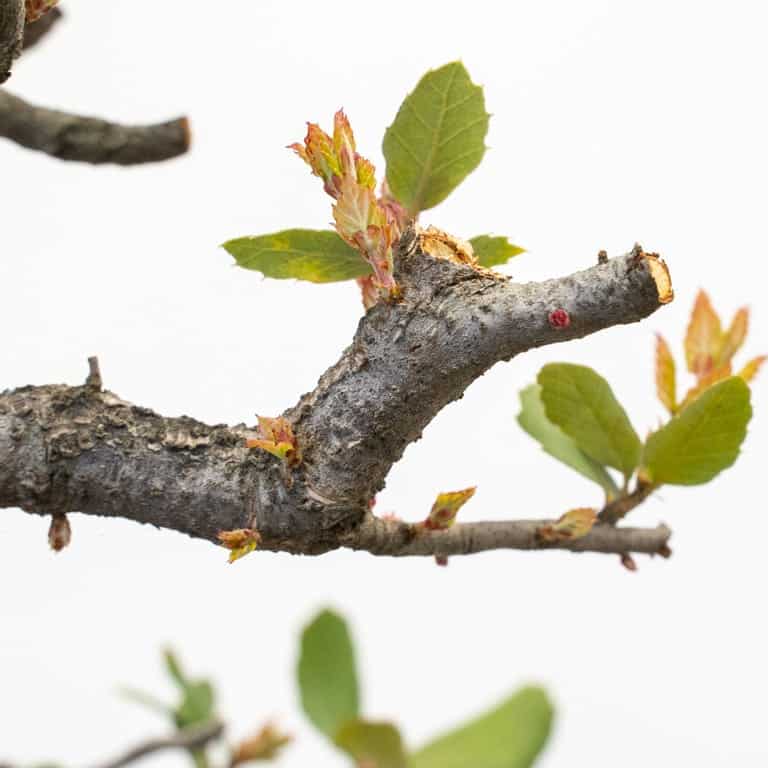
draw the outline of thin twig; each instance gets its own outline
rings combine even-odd
[[[217,720],[198,727],[185,729],[169,737],[150,740],[140,744],[118,757],[101,764],[97,768],[121,768],[145,756],[159,751],[173,749],[198,749],[221,737],[224,731],[224,725]]]
[[[163,123],[141,126],[128,126],[89,117],[80,116],[32,105],[6,91],[0,90],[0,137],[7,138],[29,149],[40,151],[61,159],[96,164],[111,163],[121,165],[129,165],[156,162],[173,158],[185,153],[190,145],[190,131],[187,117],[182,117]]]
[[[631,511],[645,501],[657,487],[648,483],[639,483],[633,492],[620,497],[605,505],[599,514],[599,520],[603,523],[614,525]]]
[[[444,556],[465,555],[496,549],[536,550],[557,549],[572,551],[621,554],[631,552],[651,555],[663,553],[672,531],[665,525],[661,524],[655,528],[635,528],[598,524],[586,535],[580,538],[550,542],[545,541],[537,534],[542,527],[553,524],[555,520],[525,520],[489,521],[459,524],[445,530],[425,530],[403,522],[386,520],[370,516],[357,528],[341,539],[342,545],[357,550],[364,550],[377,555],[398,556],[418,556],[433,555]]]
[[[95,356],[88,357],[89,373],[84,384],[90,389],[96,391],[100,391],[103,385],[98,358]]]

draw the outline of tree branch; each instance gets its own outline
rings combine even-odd
[[[343,546],[386,554],[454,554],[501,547],[530,549],[552,547],[532,540],[541,521],[464,524],[444,533],[414,536],[369,517],[369,502],[383,486],[390,468],[440,410],[494,364],[534,347],[577,338],[617,324],[634,322],[650,314],[672,296],[667,272],[659,258],[640,249],[561,279],[515,285],[502,275],[430,256],[421,250],[421,234],[411,229],[402,237],[395,261],[395,276],[403,292],[401,301],[378,304],[361,319],[352,344],[321,378],[316,388],[285,414],[292,423],[304,460],[293,469],[263,451],[246,449],[245,441],[256,434],[244,425],[211,427],[186,417],[170,419],[133,405],[93,384],[77,387],[58,385],[27,387],[0,394],[0,507],[18,507],[36,514],[62,514],[72,511],[128,518],[216,541],[218,531],[255,527],[260,533],[262,549],[315,554]],[[668,530],[645,531],[601,526],[584,538],[561,546],[575,551],[658,552],[666,544]],[[554,308],[567,311],[571,323],[564,327],[549,320]]]
[[[12,63],[21,53],[23,42],[25,19],[25,5],[24,0],[0,0],[0,84],[6,82],[11,74]]]
[[[50,10],[36,21],[25,25],[23,41],[23,49],[25,52],[39,43],[56,25],[63,17],[61,10],[57,7]]]
[[[221,722],[216,721],[197,727],[185,729],[169,737],[150,740],[138,745],[122,755],[98,766],[98,768],[121,768],[141,758],[159,751],[174,749],[199,749],[221,737],[225,729]]]
[[[369,515],[356,529],[340,539],[342,545],[352,549],[368,551],[373,554],[399,557],[432,555],[439,556],[467,555],[497,549],[535,550],[556,549],[578,552],[590,552],[621,554],[631,552],[652,555],[658,554],[668,556],[667,544],[672,532],[665,524],[652,529],[636,528],[620,528],[605,524],[596,524],[586,536],[576,539],[545,542],[537,533],[542,527],[552,524],[555,520],[526,520],[492,521],[458,524],[445,530],[425,530],[403,522],[386,520]]]
[[[6,91],[0,90],[0,137],[7,138],[27,148],[43,152],[60,159],[98,164],[108,163],[127,165],[161,161],[176,157],[186,152],[190,144],[190,132],[187,118],[183,117],[167,122],[143,126],[127,126],[89,117],[84,117],[32,105]]]

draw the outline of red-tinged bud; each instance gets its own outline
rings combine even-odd
[[[631,555],[627,553],[623,553],[620,557],[620,560],[623,567],[632,572],[637,572],[637,565],[635,561]]]
[[[446,556],[439,555],[435,556],[435,561],[438,566],[445,567],[448,565],[448,557]]]
[[[549,323],[555,329],[566,328],[570,325],[570,317],[568,313],[565,309],[559,308],[551,312],[548,317]]]
[[[25,6],[26,14],[26,22],[31,23],[37,20],[58,4],[58,0],[26,0]]]
[[[48,534],[49,545],[54,551],[59,552],[69,545],[71,538],[71,528],[66,514],[53,514]]]
[[[231,768],[253,761],[266,761],[275,759],[282,748],[292,740],[290,736],[281,732],[272,724],[268,723],[252,736],[239,744],[234,750],[230,759]]]

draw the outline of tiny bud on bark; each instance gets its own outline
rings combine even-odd
[[[623,567],[632,572],[637,572],[637,566],[635,561],[629,553],[625,553],[621,555],[621,563]]]
[[[554,328],[567,328],[570,324],[570,317],[567,311],[561,308],[559,308],[552,311],[548,317],[550,325]]]
[[[53,514],[48,534],[49,545],[54,551],[59,552],[69,545],[71,538],[71,529],[67,518],[65,514]]]

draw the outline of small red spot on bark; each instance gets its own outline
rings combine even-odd
[[[567,328],[570,324],[570,317],[566,309],[558,308],[549,313],[548,319],[550,324],[553,328]]]

